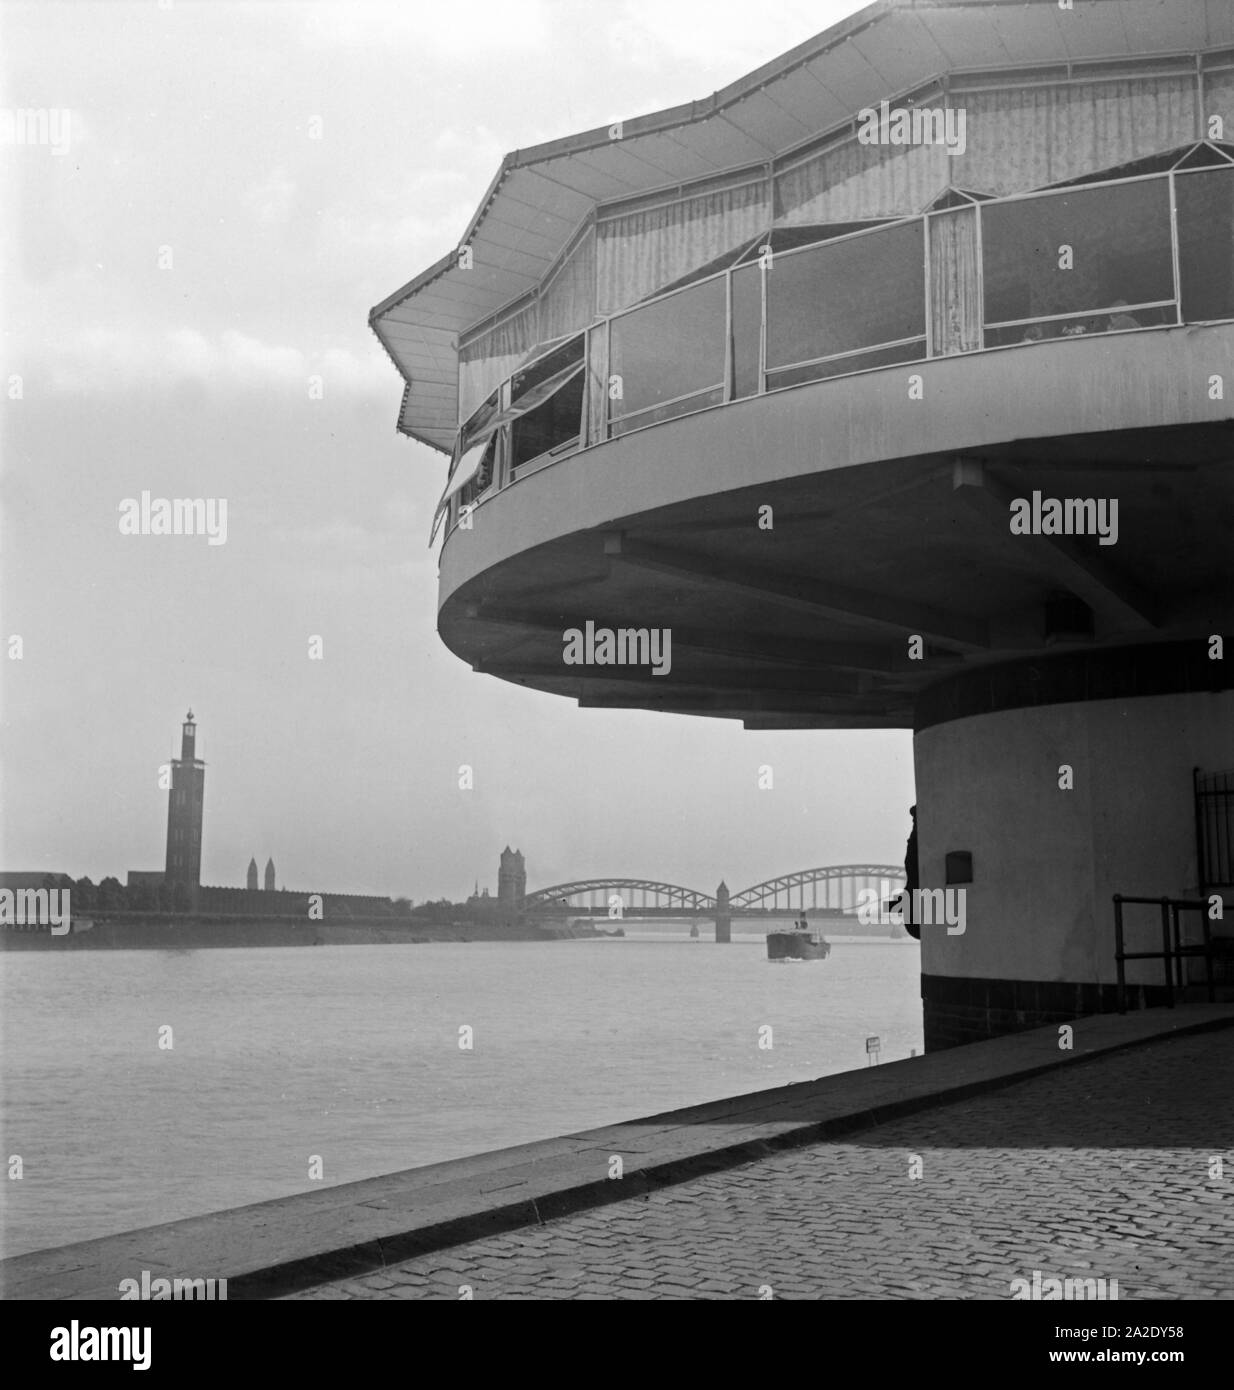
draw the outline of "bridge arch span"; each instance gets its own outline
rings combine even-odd
[[[705,912],[715,910],[716,896],[684,887],[653,880],[605,877],[565,883],[537,890],[524,896],[519,905],[521,910],[528,911],[562,908],[579,911],[607,910],[609,899],[613,894],[620,898],[624,909],[645,908],[667,911]]]
[[[899,892],[907,879],[902,865],[879,864],[830,865],[786,874],[752,886],[732,895],[730,899],[730,910],[753,909],[780,909],[796,911],[854,909],[858,904],[858,894],[863,889],[874,889],[882,894]]]

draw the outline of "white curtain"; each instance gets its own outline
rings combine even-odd
[[[954,163],[942,145],[919,146],[862,145],[854,138],[778,176],[776,183],[776,225],[793,225],[864,220],[869,218],[907,216],[922,211],[951,182]]]
[[[598,224],[596,251],[598,313],[609,314],[635,303],[731,250],[734,256],[765,229],[769,221],[766,184],[758,183],[713,192],[672,204],[627,214]]]
[[[1224,143],[1234,143],[1234,69],[1205,73],[1205,105],[1202,134],[1207,139],[1209,118],[1215,115],[1221,116],[1224,125],[1223,138]]]
[[[585,363],[577,361],[558,372],[551,377],[528,390],[515,402],[506,409],[496,413],[474,435],[468,432],[468,443],[473,439],[487,441],[498,429],[518,419],[543,405],[583,372]]]
[[[935,355],[949,355],[976,350],[982,345],[981,300],[976,209],[961,209],[927,218],[930,236],[930,282],[933,350]]]
[[[964,113],[964,153],[951,157],[943,145],[862,145],[854,137],[776,178],[776,223],[784,225],[910,215],[922,211],[948,184],[998,195],[1023,192],[1110,168],[1192,142],[1198,137],[1197,89],[1193,77],[1176,76],[953,94],[949,105]],[[1210,108],[1226,97],[1224,87],[1207,102]],[[1209,87],[1219,78],[1225,74],[1211,74]]]
[[[1197,87],[1191,77],[1158,77],[976,94],[953,99],[968,108],[966,153],[954,160],[956,185],[1000,195],[1022,192],[1094,173],[1191,143],[1197,138]]]
[[[459,424],[463,423],[503,381],[511,375],[527,354],[539,341],[537,304],[533,303],[478,338],[459,349]]]
[[[607,344],[608,324],[602,324],[588,332],[587,347],[587,371],[585,381],[584,411],[586,423],[585,444],[591,446],[603,440],[606,405],[608,365],[607,360]]]
[[[541,295],[539,328],[540,340],[545,342],[586,328],[595,317],[595,285],[596,263],[594,230],[588,230],[559,271],[547,285]]]
[[[589,230],[542,294],[538,303],[533,303],[459,349],[459,423],[464,423],[485,399],[522,364],[536,346],[584,329],[595,318],[595,233]]]

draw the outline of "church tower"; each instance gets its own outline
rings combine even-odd
[[[200,884],[204,795],[204,762],[197,758],[195,746],[196,726],[191,708],[182,726],[182,741],[180,758],[172,762],[172,775],[169,799],[165,881],[169,886],[184,884],[194,896]]]
[[[264,874],[264,890],[268,892],[274,892],[276,887],[276,876],[274,863],[271,856],[266,863]]]
[[[511,851],[508,844],[500,858],[498,882],[498,899],[504,906],[514,907],[526,892],[526,876],[523,857],[520,851]]]
[[[246,884],[247,891],[257,891],[259,888],[259,877],[258,868],[256,864],[255,857],[252,857],[247,871]]]

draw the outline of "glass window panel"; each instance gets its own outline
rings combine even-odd
[[[460,433],[461,450],[465,452],[473,441],[477,441],[489,426],[498,412],[500,400],[500,390],[493,392],[488,398],[464,425]]]
[[[610,373],[621,376],[623,399],[611,402],[613,419],[724,384],[727,285],[723,276],[662,299],[613,321]]]
[[[517,402],[524,394],[554,377],[571,366],[582,362],[584,351],[584,336],[580,335],[535,360],[529,365],[514,374],[511,383],[511,400]]]
[[[1117,307],[1109,314],[1084,315],[1044,322],[1025,323],[998,328],[986,328],[985,345],[990,348],[1034,343],[1051,339],[1174,325],[1178,321],[1174,304],[1160,307]]]
[[[767,364],[768,370],[925,335],[924,237],[922,223],[916,221],[789,255],[777,255],[767,274]]]
[[[514,470],[542,455],[578,441],[580,433],[584,387],[584,375],[580,373],[542,405],[515,420],[511,427],[511,462]]]
[[[1234,172],[1233,168],[1176,176],[1176,196],[1178,212],[1179,252],[1183,319],[1190,322],[1234,317]]]
[[[478,468],[470,479],[458,489],[456,495],[464,506],[475,502],[488,488],[493,480],[496,452],[496,437],[484,447],[483,455]]]
[[[1142,305],[1174,298],[1168,179],[1160,178],[983,206],[982,212],[985,318],[987,324],[1030,319],[1046,319],[1093,310]]]
[[[585,443],[592,445],[599,443],[606,437],[607,419],[607,359],[608,323],[601,323],[590,330],[588,334],[586,380],[585,394],[586,434]]]
[[[1198,145],[1183,158],[1175,162],[1171,167],[1180,170],[1217,167],[1228,167],[1228,159],[1213,145],[1205,142]]]
[[[612,434],[616,436],[712,406],[722,404],[724,399],[723,387],[717,386],[709,390],[684,398],[614,421],[612,425]]]
[[[734,386],[734,398],[739,399],[758,393],[759,385],[759,371],[762,307],[761,271],[757,264],[742,267],[732,275],[732,319]]]
[[[906,343],[790,368],[768,373],[768,391],[905,362],[919,361],[925,358],[925,339],[921,338]]]
[[[855,222],[808,224],[774,228],[770,233],[759,238],[758,242],[749,249],[741,259],[744,264],[757,260],[762,253],[762,248],[769,244],[776,252],[789,250],[821,243],[886,224],[890,219],[876,219]]]

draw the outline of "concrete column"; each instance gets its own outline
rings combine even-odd
[[[922,727],[914,739],[922,890],[946,889],[947,852],[966,851],[972,855],[972,882],[963,884],[967,919],[962,935],[941,924],[921,926],[922,996],[927,1051],[1115,1008],[1113,895],[1196,898],[1198,878],[1192,768],[1215,771],[1234,768],[1234,691],[1194,690],[1127,698],[1067,699],[969,714]],[[1153,960],[1127,963],[1133,1005],[1163,1003],[1163,962]],[[1154,908],[1127,908],[1127,951],[1160,949],[1159,914]],[[1215,936],[1230,932],[1233,922],[1213,923]]]

